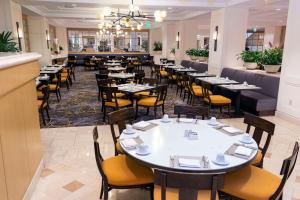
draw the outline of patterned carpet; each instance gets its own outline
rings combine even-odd
[[[61,92],[62,98],[59,103],[57,102],[55,94],[51,94],[49,100],[50,108],[49,112],[51,120],[50,120],[45,127],[41,122],[41,127],[55,128],[58,127],[68,127],[81,126],[100,125],[105,123],[102,120],[101,103],[97,98],[98,90],[95,78],[96,71],[84,71],[82,67],[76,67],[76,81],[73,81],[73,84],[68,91],[66,87],[61,88]],[[176,93],[176,86],[168,87],[168,92],[165,107],[165,112],[171,116],[173,116],[173,110],[175,104],[186,104]],[[139,118],[136,120],[145,120],[154,119],[153,109],[150,109],[150,112],[148,116],[146,116],[146,111],[141,108],[139,110]],[[221,114],[218,109],[212,109],[212,116],[216,116],[218,118],[228,118],[228,116],[225,111],[225,113]],[[149,73],[149,69],[145,68],[146,76],[147,78]],[[162,116],[161,110],[158,108],[158,117]],[[197,104],[203,104],[198,100]]]

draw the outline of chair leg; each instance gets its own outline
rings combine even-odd
[[[48,119],[50,122],[50,118],[48,108],[47,107],[45,108]]]
[[[60,89],[57,90],[60,98],[61,100],[61,96]]]
[[[136,105],[136,110],[135,119],[139,118],[138,117],[138,105]]]
[[[149,107],[147,107],[147,111],[146,115],[149,115],[149,109],[150,111]]]
[[[108,200],[108,192],[109,192],[107,187],[105,187],[104,190],[104,200]]]
[[[42,119],[44,125],[46,126],[46,123],[44,115],[43,109],[40,110]]]
[[[150,188],[150,200],[154,200],[154,187],[152,185]]]
[[[60,99],[59,96],[58,91],[54,92],[56,93],[57,100],[59,103]]]
[[[100,199],[102,199],[103,195],[103,194],[104,190],[103,192],[104,182],[102,181],[100,193]]]
[[[104,106],[103,109],[103,122],[105,122],[106,114],[106,106]]]
[[[164,105],[163,103],[162,105],[162,110],[163,116],[165,114]]]
[[[156,120],[157,112],[157,108],[158,107],[154,106],[154,117]]]
[[[75,73],[73,73],[73,77],[74,81],[76,80],[75,77]]]

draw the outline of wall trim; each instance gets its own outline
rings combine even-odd
[[[276,111],[275,116],[285,120],[289,121],[293,123],[298,124],[300,123],[300,119],[286,113],[280,111]]]
[[[30,184],[25,193],[22,200],[30,200],[35,190],[41,175],[42,171],[45,167],[45,164],[43,158],[42,158],[40,163],[32,179]]]

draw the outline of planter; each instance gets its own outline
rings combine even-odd
[[[253,70],[258,68],[258,66],[256,62],[244,62],[243,66],[247,69],[249,70]]]
[[[153,53],[157,55],[161,55],[162,53],[162,51],[153,51]]]
[[[203,57],[201,56],[199,57],[198,58],[199,62],[203,62],[207,61],[207,57]]]
[[[269,73],[277,73],[279,70],[281,66],[282,65],[263,65],[266,72]]]
[[[190,55],[190,59],[193,60],[198,60],[200,58],[198,56],[194,56]]]

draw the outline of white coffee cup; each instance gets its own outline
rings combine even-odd
[[[218,153],[216,157],[216,160],[217,162],[223,164],[221,163],[225,163],[225,157],[224,153]]]
[[[243,83],[244,86],[248,86],[248,84],[245,80]]]
[[[133,125],[127,124],[126,126],[126,130],[129,134],[130,133],[134,132],[134,130],[132,126]]]
[[[242,138],[242,141],[248,142],[251,141],[252,138],[251,135],[247,134],[244,134]]]
[[[137,146],[137,151],[140,153],[146,153],[150,150],[149,149],[148,145],[147,145],[143,143],[142,143],[138,145]]]
[[[162,119],[164,120],[168,120],[169,118],[168,114],[164,114]]]
[[[211,117],[210,120],[210,122],[215,124],[216,122],[217,124],[217,120],[216,117]]]
[[[229,78],[227,77],[224,79],[229,80]]]

